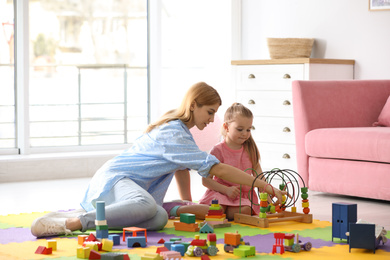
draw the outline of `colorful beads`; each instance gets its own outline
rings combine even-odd
[[[308,193],[308,189],[307,187],[303,187],[302,189],[301,187],[301,191],[302,195],[301,193],[302,203],[303,213],[305,214],[309,214],[310,211],[309,206],[308,196],[307,191]]]

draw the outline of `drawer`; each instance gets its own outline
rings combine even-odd
[[[262,65],[255,66],[251,65],[247,66],[237,66],[236,72],[237,80],[236,84],[238,90],[291,90],[291,82],[294,80],[304,80],[304,64],[294,64],[292,65],[274,65],[260,66]]]
[[[272,143],[287,144],[295,144],[294,118],[282,118],[260,117],[255,117],[253,122],[253,126],[252,135],[256,142]]]
[[[239,102],[250,109],[255,116],[266,116],[270,117],[274,116],[279,117],[293,117],[292,100],[292,91],[237,91],[237,102]]]
[[[256,142],[257,145],[260,152],[261,160],[261,166],[264,171],[269,171],[275,168],[284,169],[288,169],[292,170],[297,171],[297,167],[296,154],[295,145],[281,144],[273,144]]]

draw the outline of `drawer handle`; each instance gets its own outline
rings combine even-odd
[[[289,79],[292,77],[288,74],[284,74],[283,79]]]
[[[291,132],[290,128],[288,127],[284,127],[283,130],[283,132]]]
[[[290,101],[289,100],[285,100],[283,103],[283,105],[287,105],[285,106],[291,105]]]
[[[248,77],[250,79],[254,79],[255,77],[255,75],[253,74],[249,74]]]
[[[255,104],[255,101],[251,99],[248,101],[248,104],[252,104],[251,105]]]
[[[283,155],[283,159],[290,159],[290,155],[286,153],[284,154]]]
[[[251,126],[251,130],[255,130],[255,126]]]

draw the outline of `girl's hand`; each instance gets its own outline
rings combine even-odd
[[[231,187],[227,187],[225,194],[230,198],[228,199],[233,199],[237,198],[237,197],[240,193],[240,189],[238,187],[234,186],[229,186]]]
[[[275,205],[278,205],[282,203],[283,201],[283,196],[289,195],[287,196],[291,197],[292,196],[288,194],[287,191],[282,191],[278,189],[274,189],[274,194],[275,192],[274,196],[277,198],[277,202],[276,200]]]

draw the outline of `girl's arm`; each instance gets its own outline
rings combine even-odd
[[[191,190],[191,183],[190,174],[188,169],[184,169],[186,170],[179,170],[175,172],[175,177],[178,188],[179,194],[181,199],[184,200],[192,201]]]
[[[249,186],[252,186],[253,181],[256,178],[232,166],[222,163],[213,165],[209,172],[211,175],[215,175],[220,178],[237,184],[241,184]],[[276,205],[282,202],[282,195],[286,195],[288,193],[285,191],[281,191],[273,186],[269,185],[264,181],[257,178],[254,186],[260,188],[260,190],[265,190],[269,194],[276,196],[277,200]]]
[[[230,198],[230,199],[234,199],[239,195],[240,191],[240,190],[238,187],[234,186],[226,186],[214,180],[213,180],[211,175],[207,176],[209,177],[203,178],[202,179],[202,184],[209,189],[224,194]]]

